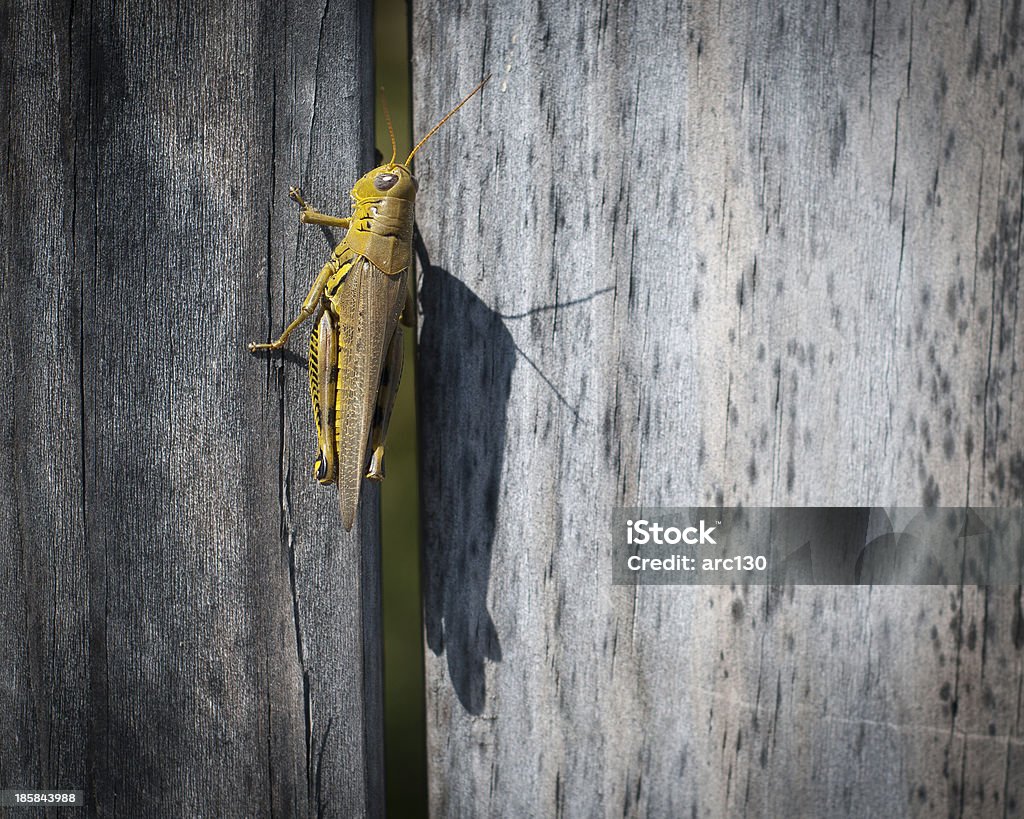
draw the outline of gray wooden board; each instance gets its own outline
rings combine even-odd
[[[103,815],[353,815],[382,812],[381,672],[376,492],[367,492],[357,533],[341,534],[336,495],[311,480],[315,444],[304,372],[305,331],[295,335],[288,358],[250,357],[246,342],[275,337],[294,314],[331,246],[319,229],[300,228],[287,187],[301,184],[312,202],[334,212],[347,209],[347,190],[372,158],[372,72],[369,4],[287,5],[248,2],[125,7],[103,3],[13,4],[2,13],[3,249],[0,420],[0,787],[84,789],[91,811]]]
[[[420,391],[426,591],[425,605],[431,807],[435,816],[1011,815],[1024,809],[1021,697],[1024,623],[1020,587],[612,587],[609,520],[615,505],[1020,505],[1024,491],[1024,442],[1018,326],[1022,216],[1024,61],[1020,3],[449,3],[416,2],[413,23],[415,130],[420,135],[486,72],[495,79],[417,155],[418,217],[429,259],[421,280]]]

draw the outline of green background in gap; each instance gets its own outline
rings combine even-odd
[[[383,595],[385,655],[385,738],[388,815],[399,817],[427,816],[423,658],[414,387],[414,332],[405,329],[405,361],[402,381],[387,439],[386,478],[382,485]],[[374,11],[375,78],[377,90],[376,143],[386,162],[392,150],[380,98],[380,86],[384,87],[395,132],[399,162],[411,151],[409,33],[408,9],[405,0],[376,0]]]

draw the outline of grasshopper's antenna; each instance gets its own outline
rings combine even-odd
[[[384,89],[381,85],[381,100],[392,147],[392,155],[388,165],[390,167],[394,165],[397,151],[395,136]]]
[[[415,154],[443,125],[449,118],[453,115],[487,83],[492,75],[487,75],[473,90],[435,125],[417,144],[409,155],[404,164],[407,166]]]

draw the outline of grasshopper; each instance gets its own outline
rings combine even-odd
[[[319,484],[337,484],[343,527],[349,532],[356,516],[362,477],[377,481],[384,479],[384,442],[402,371],[404,354],[400,321],[411,326],[414,308],[406,281],[412,257],[415,200],[418,184],[409,167],[415,153],[490,79],[489,75],[431,129],[415,146],[403,164],[397,164],[394,134],[388,117],[392,146],[392,160],[360,177],[351,191],[352,216],[339,217],[321,213],[305,202],[299,189],[291,187],[289,197],[298,203],[301,223],[341,228],[348,231],[314,281],[296,317],[273,343],[249,343],[249,352],[282,349],[293,331],[311,317],[315,320],[309,343],[309,385],[318,445],[313,471]]]

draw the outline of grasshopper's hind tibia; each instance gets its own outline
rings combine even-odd
[[[338,272],[342,265],[337,253],[324,265],[303,302],[299,313],[275,341],[268,343],[261,343],[251,342],[248,346],[249,352],[255,352],[261,350],[277,350],[283,347],[292,333],[296,329],[316,312],[325,289]]]
[[[314,475],[320,484],[330,484],[336,482],[336,438],[335,434],[338,369],[338,334],[330,312],[321,308],[310,337],[309,360],[309,384],[318,443],[318,454],[314,466]]]
[[[388,349],[382,372],[375,406],[371,431],[370,446],[372,453],[366,478],[379,481],[384,479],[384,444],[402,373],[404,361],[403,333],[401,327],[396,325]]]
[[[267,343],[251,342],[248,346],[250,353],[262,350],[277,350],[283,348],[291,334],[296,329],[316,312],[326,288],[342,280],[351,264],[351,253],[343,244],[335,249],[333,257],[323,266],[301,306],[300,312],[275,341]],[[306,203],[297,188],[291,187],[289,196],[300,205],[300,220],[304,223],[349,228],[350,219],[321,214]]]

